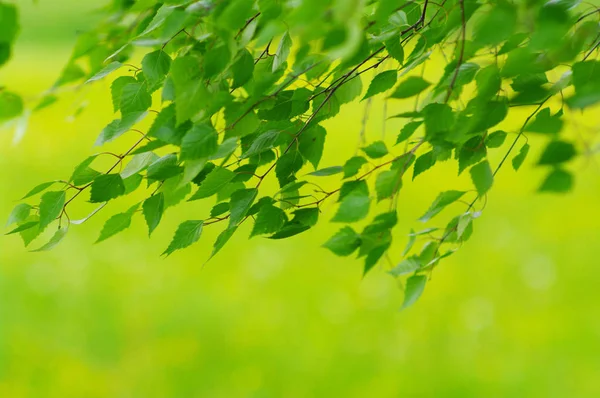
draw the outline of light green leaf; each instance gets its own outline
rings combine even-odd
[[[445,207],[453,203],[462,197],[466,193],[463,191],[458,191],[452,190],[450,191],[446,191],[439,194],[427,211],[419,220],[422,222],[427,222],[442,211]]]
[[[120,62],[115,62],[111,63],[105,67],[100,71],[92,77],[86,81],[86,84],[96,81],[100,80],[117,70],[123,66]]]
[[[370,202],[368,188],[366,184],[358,185],[348,193],[341,191],[339,196],[343,198],[336,213],[332,220],[334,222],[342,222],[349,223],[359,221],[365,218],[369,212]]]
[[[152,104],[152,99],[145,84],[141,83],[132,83],[124,86],[121,93],[120,109],[122,114],[125,115],[135,113],[145,112]]]
[[[7,120],[12,119],[18,116],[22,113],[24,109],[24,105],[21,97],[13,93],[3,90],[0,93],[0,122]]]
[[[406,308],[414,304],[422,294],[424,290],[427,281],[427,277],[424,275],[414,275],[407,279],[406,283],[404,299],[402,309]]]
[[[63,240],[66,235],[68,231],[68,227],[63,227],[58,229],[48,242],[39,248],[35,250],[33,250],[33,252],[37,252],[48,251],[54,248],[55,247]]]
[[[48,182],[40,184],[35,187],[28,192],[25,196],[20,199],[22,200],[28,198],[37,194],[44,191],[57,182],[58,181],[50,181],[52,182]]]
[[[390,274],[397,277],[402,276],[413,273],[421,267],[421,263],[418,256],[412,256],[400,262],[396,267],[389,271]]]
[[[344,173],[344,178],[348,178],[356,175],[364,165],[368,163],[368,162],[364,157],[360,156],[354,156],[347,161],[343,167]]]
[[[237,226],[235,227],[229,227],[220,233],[215,242],[213,246],[213,250],[211,254],[211,258],[215,256],[225,245],[230,239],[236,231],[237,230]]]
[[[290,37],[288,32],[285,32],[280,41],[273,61],[273,65],[272,70],[275,71],[279,69],[287,60],[292,46],[292,41]]]
[[[550,108],[544,108],[538,112],[535,119],[525,127],[525,131],[541,133],[546,134],[558,134],[561,130],[563,126],[563,120],[561,119],[562,111],[557,112],[554,116],[550,114]]]
[[[398,37],[393,37],[393,38],[385,42],[385,46],[388,53],[391,57],[397,60],[400,64],[404,64],[404,50]]]
[[[402,171],[397,169],[395,170],[389,170],[381,172],[377,177],[375,185],[376,189],[377,196],[377,200],[380,201],[384,199],[391,198],[402,186]]]
[[[66,191],[52,191],[46,193],[42,195],[40,205],[39,204],[40,230],[42,231],[50,224],[61,215],[65,203],[66,195]]]
[[[313,172],[308,174],[309,175],[318,177],[329,176],[342,173],[345,169],[341,166],[333,166],[325,168],[324,168]]]
[[[507,136],[507,133],[503,131],[499,130],[490,134],[486,137],[485,142],[486,147],[491,148],[496,148],[501,147],[505,140]]]
[[[17,205],[12,211],[5,226],[11,225],[15,223],[19,224],[25,221],[29,216],[33,206],[23,203]]]
[[[145,152],[147,153],[136,154],[132,158],[127,164],[121,173],[122,178],[127,178],[135,174],[139,173],[143,171],[151,164],[160,158],[152,152]]]

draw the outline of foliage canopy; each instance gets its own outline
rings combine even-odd
[[[98,243],[128,228],[135,217],[144,218],[150,235],[160,224],[167,209],[181,202],[211,199],[216,203],[208,216],[195,215],[180,225],[163,254],[167,255],[198,242],[206,226],[222,227],[211,255],[218,254],[243,222],[253,223],[251,235],[285,240],[317,226],[324,201],[338,201],[337,209],[331,221],[342,225],[323,246],[338,256],[356,255],[364,260],[364,273],[374,267],[392,247],[398,200],[403,185],[426,176],[432,167],[451,167],[449,160],[456,160],[459,174],[467,172],[474,188],[441,192],[421,218],[426,228],[410,232],[403,259],[388,273],[405,281],[405,307],[421,295],[430,272],[472,234],[477,202],[485,199],[506,160],[519,170],[529,152],[528,133],[548,137],[538,164],[548,170],[539,191],[567,192],[575,181],[567,164],[582,153],[563,133],[566,113],[588,109],[600,102],[600,62],[595,58],[600,42],[600,8],[573,0],[479,0],[402,1],[390,0],[163,0],[114,0],[101,11],[107,15],[103,23],[79,37],[68,62],[53,87],[32,108],[36,111],[54,103],[62,87],[111,78],[111,101],[117,117],[100,132],[95,144],[100,146],[130,133],[141,137],[121,154],[97,153],[80,162],[69,178],[41,184],[28,193],[10,215],[11,233],[19,233],[27,246],[48,227],[56,231],[38,250],[50,250],[65,237],[70,226],[80,224],[114,200],[146,189],[145,198],[123,213],[111,216],[100,232]],[[394,140],[363,141],[359,152],[340,165],[320,167],[329,132],[324,122],[337,116],[342,106],[353,101],[370,102],[374,96],[385,97],[388,105],[403,110],[391,117],[405,121]],[[7,61],[18,30],[17,7],[0,2],[0,66]],[[0,90],[0,122],[20,116],[25,107],[20,97],[7,89]],[[69,219],[68,204],[86,198],[100,207],[82,221]],[[519,130],[506,132],[497,128],[516,107],[530,110]],[[434,225],[436,216],[458,201],[467,206],[446,225]],[[487,151],[498,150],[510,139],[499,163],[490,162]],[[97,159],[108,155],[116,158],[111,168],[99,169]],[[425,76],[422,69],[430,63],[436,70],[436,80]],[[266,179],[277,181],[278,189],[270,189]],[[150,126],[144,133],[136,127],[145,122]],[[417,238],[425,244],[414,248]]]

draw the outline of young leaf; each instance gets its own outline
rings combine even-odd
[[[57,182],[58,181],[53,181],[44,183],[38,185],[32,189],[23,197],[20,199],[22,200],[26,199],[39,193],[44,191]]]
[[[362,151],[369,157],[373,159],[377,159],[382,157],[388,154],[388,151],[386,146],[384,142],[382,141],[375,141],[366,147],[362,148]]]
[[[396,89],[389,97],[399,99],[409,98],[416,95],[420,93],[429,87],[431,83],[418,76],[411,76],[404,80],[400,84]]]
[[[5,226],[9,226],[15,223],[19,224],[25,221],[29,216],[33,206],[23,203],[17,205],[12,211]]]
[[[97,203],[106,202],[122,195],[125,193],[125,186],[122,177],[118,174],[108,174],[106,175],[101,175],[94,180],[91,186],[91,193],[90,202]]]
[[[148,228],[149,237],[155,229],[159,224],[162,218],[165,206],[164,194],[161,192],[158,193],[145,200],[142,206],[144,217]]]
[[[479,196],[483,196],[491,188],[493,181],[493,174],[490,166],[488,161],[484,161],[472,167],[470,170],[471,177],[479,195]]]
[[[184,222],[180,224],[171,242],[168,247],[162,254],[168,256],[177,250],[183,249],[189,247],[194,243],[198,241],[201,235],[203,225],[203,221],[194,220],[190,220]]]
[[[39,248],[35,250],[33,250],[33,252],[37,252],[48,251],[54,248],[55,247],[63,240],[66,235],[68,231],[68,227],[63,227],[58,229],[48,242]]]
[[[438,196],[434,201],[427,211],[419,220],[422,222],[427,222],[442,211],[445,207],[453,203],[457,200],[461,198],[465,193],[464,191],[458,191],[451,190],[451,191],[442,192]]]
[[[406,308],[410,306],[416,302],[423,292],[428,278],[424,275],[415,275],[408,278],[406,282],[405,292],[403,306],[402,304],[402,309]]]
[[[135,205],[125,212],[123,213],[117,214],[108,219],[104,226],[96,243],[99,243],[107,239],[128,228],[131,224],[132,218],[136,211],[139,205]]]
[[[565,162],[573,158],[577,154],[575,147],[570,143],[563,141],[551,141],[544,150],[542,154],[538,163],[540,165],[552,165]]]
[[[362,156],[354,156],[347,161],[343,167],[344,173],[344,178],[348,178],[356,175],[363,166],[369,162]]]
[[[118,69],[123,66],[120,62],[115,62],[111,63],[104,68],[92,77],[86,81],[86,84],[102,79]]]
[[[235,227],[229,227],[221,232],[217,238],[213,246],[213,250],[211,254],[211,258],[215,256],[225,245],[230,239],[236,231],[237,230],[237,226]]]
[[[355,232],[351,227],[347,226],[341,229],[323,245],[330,250],[335,254],[339,256],[347,256],[353,253],[360,245],[360,235]]]
[[[123,115],[134,113],[145,112],[152,104],[152,99],[146,87],[143,83],[132,83],[134,84],[129,84],[123,87],[121,95],[120,108]]]
[[[516,171],[520,168],[524,161],[529,151],[530,145],[527,143],[523,145],[523,146],[519,152],[512,160],[512,164],[515,171]]]
[[[397,78],[397,70],[389,70],[381,73],[374,77],[365,95],[362,100],[366,99],[390,89],[396,84]]]
[[[541,192],[566,193],[572,189],[573,183],[573,178],[572,174],[565,170],[558,168],[556,168],[549,173],[546,177],[539,189],[540,193]]]
[[[380,201],[392,197],[401,188],[402,184],[402,171],[398,169],[393,169],[381,172],[377,177],[375,187],[376,185],[377,200]]]
[[[53,191],[45,193],[41,198],[41,201],[39,206],[40,228],[42,231],[51,223],[57,218],[61,215],[65,203],[66,195],[66,191]]]

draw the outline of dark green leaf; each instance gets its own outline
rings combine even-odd
[[[360,156],[354,156],[347,161],[343,167],[344,174],[344,178],[348,178],[353,176],[357,174],[364,165],[368,163],[368,162],[364,157]]]
[[[197,124],[188,131],[182,140],[181,151],[181,160],[207,158],[214,154],[217,150],[218,144],[218,136],[216,131],[212,126],[205,124]]]
[[[365,147],[363,147],[362,150],[367,156],[373,159],[377,159],[382,157],[388,154],[388,151],[386,146],[384,142],[382,141],[376,141]]]
[[[40,205],[39,204],[40,230],[42,231],[50,224],[61,215],[65,203],[66,195],[66,191],[52,191],[46,193],[42,195]]]
[[[234,227],[238,225],[246,215],[254,202],[259,191],[255,188],[248,189],[241,189],[232,193],[231,197],[230,206],[230,227]]]
[[[235,178],[235,173],[225,168],[217,167],[211,171],[201,183],[197,192],[188,200],[191,201],[206,198],[216,194]]]
[[[436,157],[434,151],[429,151],[416,159],[415,163],[413,176],[413,180],[420,174],[434,166],[436,162]]]
[[[418,76],[411,76],[404,80],[400,84],[396,89],[391,95],[390,97],[399,99],[408,98],[416,95],[420,93],[429,87],[431,83]]]
[[[560,111],[554,115],[550,115],[550,108],[544,108],[538,112],[535,119],[530,123],[526,124],[525,131],[541,133],[546,134],[557,134],[561,131],[563,124],[563,120],[561,119],[562,111]]]
[[[515,171],[516,171],[520,168],[524,161],[529,151],[530,145],[527,143],[523,145],[523,146],[519,152],[512,160],[512,164]]]
[[[285,212],[281,209],[269,204],[261,207],[257,215],[256,220],[251,235],[254,236],[264,234],[272,234],[277,232],[282,229],[287,220]]]
[[[353,253],[360,245],[360,235],[355,232],[351,227],[347,226],[341,229],[323,245],[335,254],[339,256],[347,256]]]
[[[560,168],[556,168],[549,173],[539,189],[539,191],[544,192],[563,193],[567,192],[571,190],[573,185],[573,177],[571,173]]]
[[[540,165],[551,165],[565,162],[572,159],[577,153],[576,149],[571,143],[563,141],[552,141],[547,145],[542,154],[538,163]]]
[[[47,189],[51,186],[56,183],[56,181],[52,181],[50,182],[42,183],[35,187],[26,194],[21,200],[28,198],[42,192]]]
[[[308,174],[308,175],[320,177],[327,176],[329,176],[342,173],[345,169],[341,166],[332,166],[330,167],[324,168],[313,172]]]
[[[397,71],[393,70],[389,70],[391,71],[386,71],[379,74],[373,78],[367,91],[365,95],[362,100],[364,100],[368,98],[388,90],[392,88],[396,84],[397,78]]]
[[[486,147],[491,148],[496,148],[501,147],[505,140],[507,136],[507,133],[503,131],[499,130],[490,134],[486,137],[485,142]]]

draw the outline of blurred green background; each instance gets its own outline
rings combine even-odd
[[[142,217],[136,218],[132,229],[102,244],[93,245],[106,218],[127,208],[128,203],[112,203],[88,223],[72,229],[66,241],[50,253],[28,253],[16,235],[0,238],[0,397],[585,397],[600,397],[600,305],[598,298],[600,243],[600,167],[593,157],[576,162],[578,178],[575,190],[565,197],[534,194],[545,172],[533,168],[534,152],[518,176],[507,166],[499,174],[471,240],[437,269],[417,305],[401,313],[402,290],[380,267],[361,280],[362,262],[349,258],[338,258],[319,246],[339,227],[325,222],[315,230],[287,241],[247,240],[248,226],[237,234],[221,254],[203,267],[218,230],[207,228],[199,244],[163,260],[160,256],[180,221],[204,217],[211,204],[196,202],[169,209],[166,219],[149,241]],[[64,94],[60,103],[32,116],[24,139],[14,145],[11,127],[0,130],[0,215],[6,218],[19,197],[39,182],[68,177],[77,163],[96,150],[91,146],[100,129],[112,119],[107,81]],[[20,1],[23,28],[13,61],[0,72],[0,81],[31,100],[52,84],[68,55],[77,33],[99,18],[92,11],[102,4],[98,1],[51,0],[38,2]],[[402,189],[394,261],[399,260],[406,234],[441,189],[470,188],[468,180],[455,180],[456,166],[448,163]],[[355,103],[329,124],[330,130],[323,166],[339,164],[356,149],[363,106]],[[599,112],[572,116],[572,137],[583,143],[598,136]],[[375,138],[381,134],[382,104],[375,102],[368,131]],[[516,127],[526,115],[525,109],[507,124]],[[90,103],[78,118],[70,118],[85,101]],[[393,139],[399,125],[391,122],[387,133]],[[329,202],[322,219],[330,219],[334,207]],[[83,206],[71,218],[82,218],[88,208]],[[491,155],[495,165],[506,146]],[[447,212],[450,217],[462,210],[459,204]],[[128,144],[125,137],[115,150]]]

